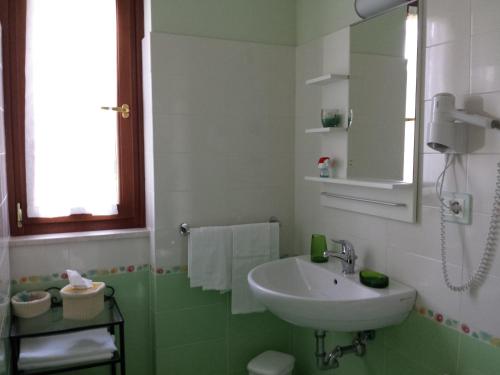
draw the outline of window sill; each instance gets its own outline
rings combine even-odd
[[[26,246],[45,245],[93,241],[120,239],[143,238],[149,237],[150,231],[148,228],[136,228],[132,229],[126,229],[114,230],[98,231],[80,232],[37,235],[11,237],[9,241],[9,246],[12,248]]]

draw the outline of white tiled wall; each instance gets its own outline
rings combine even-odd
[[[68,269],[75,269],[81,272],[86,272],[92,270],[101,270],[124,266],[149,264],[149,234],[145,232],[133,232],[123,231],[123,235],[114,235],[109,238],[100,238],[91,236],[85,238],[50,241],[44,244],[39,242],[31,243],[21,243],[11,242],[10,247],[11,269],[11,279],[18,280],[24,277],[37,276],[49,276],[55,273],[60,274]]]
[[[299,116],[296,127],[295,219],[296,223],[295,244],[298,253],[307,253],[310,235],[313,231],[352,241],[360,255],[360,263],[387,273],[391,276],[416,287],[419,293],[419,304],[466,322],[473,327],[496,335],[500,335],[500,254],[496,254],[490,274],[485,284],[477,292],[455,293],[448,290],[443,284],[439,247],[439,211],[433,185],[443,166],[444,157],[422,145],[421,162],[420,216],[418,224],[410,224],[319,207],[318,186],[304,182],[302,178],[313,166],[318,153],[318,139],[304,137],[301,123],[309,121]],[[500,0],[431,0],[427,2],[427,36],[425,86],[425,108],[427,118],[430,108],[429,101],[435,93],[446,91],[457,96],[457,107],[481,110],[500,118],[500,24],[498,20]],[[470,132],[469,142],[474,152],[460,157],[447,179],[444,190],[467,192],[473,194],[473,222],[471,226],[448,225],[449,269],[452,280],[458,283],[466,279],[477,266],[484,247],[495,184],[496,165],[500,160],[500,132],[495,130]],[[321,49],[319,58],[314,56],[321,41],[314,41],[297,48],[297,85],[303,83],[299,79],[305,72],[320,69]],[[303,111],[317,112],[317,97],[308,97],[296,105],[308,107]]]
[[[4,129],[4,111],[3,82],[2,51],[0,45],[0,374],[4,373],[7,364],[5,356],[4,338],[8,336],[6,320],[7,322],[10,305],[10,267],[8,245],[9,234],[7,202],[6,177],[5,152]],[[2,31],[0,25],[0,41],[2,38]]]
[[[213,225],[267,221],[270,216],[277,216],[281,222],[281,252],[290,252],[293,209],[293,183],[294,73],[295,59],[293,47],[183,36],[159,33],[151,33],[155,170],[155,218],[156,262],[163,267],[177,266],[186,263],[186,240],[178,235],[178,224],[188,221],[192,226]]]

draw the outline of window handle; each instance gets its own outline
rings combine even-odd
[[[123,119],[129,118],[130,114],[130,108],[128,104],[124,104],[119,107],[108,107],[104,106],[100,108],[103,110],[111,110],[120,113],[121,113]]]

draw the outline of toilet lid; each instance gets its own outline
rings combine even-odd
[[[254,358],[248,363],[247,368],[250,371],[256,373],[260,375],[281,375],[289,373],[293,370],[295,359],[294,357],[288,354],[283,353],[274,351],[266,351]]]

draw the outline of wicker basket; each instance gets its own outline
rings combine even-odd
[[[104,308],[104,297],[105,283],[101,282],[93,282],[93,286],[88,289],[76,289],[69,285],[65,286],[60,292],[63,303],[63,318],[74,320],[89,320],[100,314]]]
[[[49,293],[44,291],[32,291],[30,293],[33,300],[29,301],[22,301],[19,297],[19,293],[15,295],[11,298],[11,302],[13,310],[13,314],[18,317],[23,318],[32,318],[43,314],[49,310],[51,306],[51,297]]]

